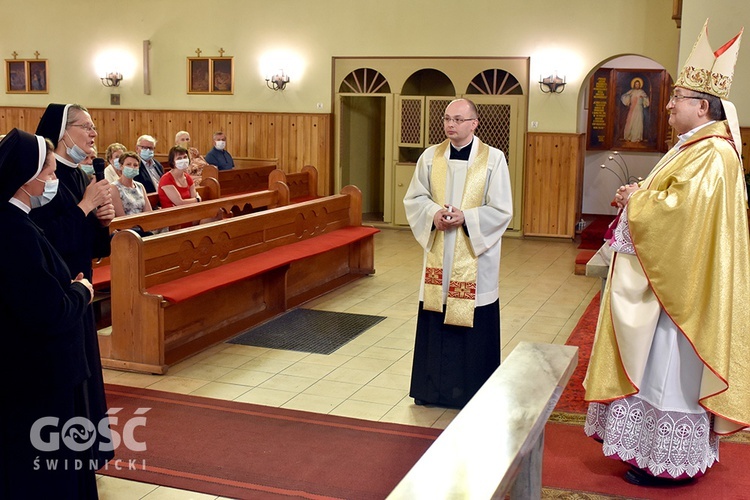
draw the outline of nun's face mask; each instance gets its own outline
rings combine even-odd
[[[33,192],[39,194],[33,194],[22,187],[21,189],[30,196],[30,207],[34,209],[45,205],[51,201],[57,193],[59,181],[54,175],[55,167],[54,157],[50,154],[47,158],[44,166],[42,170],[36,178],[26,184]],[[39,189],[37,182],[44,184],[43,190]]]

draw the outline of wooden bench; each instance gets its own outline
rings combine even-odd
[[[201,182],[201,185],[196,187],[196,191],[202,200],[211,200],[219,198],[221,196],[219,182],[215,177],[204,177]],[[158,192],[146,193],[153,210],[160,207],[160,202]]]
[[[390,494],[388,500],[424,500],[463,498],[479,499],[502,498],[509,492],[512,499],[541,499],[541,479],[544,427],[577,364],[578,348],[574,346],[521,342],[460,412]]]
[[[241,332],[254,325],[350,281],[374,272],[373,263],[374,253],[373,236],[379,230],[361,225],[361,193],[355,186],[346,186],[341,194],[156,235],[143,239],[131,230],[119,231],[112,238],[112,333],[100,336],[102,362],[104,367],[154,373],[165,373],[170,365]]]
[[[235,168],[249,168],[272,165],[276,168],[278,166],[279,160],[275,158],[266,158],[244,157],[233,157],[235,164]],[[169,169],[168,160],[168,154],[155,154],[155,159],[160,162],[165,169]]]
[[[270,161],[264,165],[258,165],[241,168],[237,167],[231,170],[227,170],[219,171],[215,166],[209,165],[202,170],[202,177],[213,177],[218,180],[220,187],[220,195],[224,196],[267,189],[270,173],[277,168],[276,163]]]
[[[318,185],[318,171],[313,165],[305,165],[300,172],[294,173],[287,173],[280,169],[273,170],[269,175],[269,186],[277,182],[283,182],[289,187],[290,193],[290,203],[295,203],[303,201],[307,201],[318,197],[317,187]]]
[[[194,204],[173,207],[127,216],[115,217],[109,227],[111,233],[137,227],[143,231],[150,232],[165,228],[175,229],[188,224],[195,224],[212,219],[222,219],[256,212],[289,204],[289,189],[285,184],[278,182],[270,186],[272,189],[210,200]],[[110,282],[111,278],[110,258],[105,258],[93,261],[93,273],[92,284],[95,290],[94,304],[97,330],[111,326]]]

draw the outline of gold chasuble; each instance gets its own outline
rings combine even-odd
[[[473,327],[474,311],[476,299],[478,260],[472,249],[468,237],[462,229],[457,229],[457,234],[446,305],[445,324],[467,327]],[[424,282],[424,309],[442,313],[443,294],[444,231],[437,231],[431,248],[428,254]],[[480,141],[477,155],[472,164],[468,166],[460,207],[461,211],[482,206],[488,169],[489,146]],[[442,206],[446,203],[446,185],[449,165],[444,155],[450,143],[447,139],[436,148],[432,164],[430,183],[434,202]]]
[[[714,431],[722,435],[750,425],[750,255],[745,181],[740,160],[731,140],[731,133],[726,121],[718,121],[699,129],[679,150],[667,153],[629,199],[627,210],[629,227],[636,255],[615,254],[604,294],[590,363],[585,381],[586,401],[609,402],[638,392],[657,319],[662,308],[691,344],[704,365],[698,402],[715,416]]]

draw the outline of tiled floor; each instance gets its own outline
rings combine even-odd
[[[166,376],[157,376],[105,370],[105,382],[329,414],[430,427],[445,428],[457,412],[435,407],[415,406],[408,394],[422,255],[409,230],[385,229],[376,236],[376,273],[306,304],[307,308],[387,316],[384,320],[329,356],[228,344],[218,345],[171,368]],[[569,240],[549,240],[521,239],[506,235],[503,241],[500,282],[503,359],[521,340],[564,344],[587,305],[599,289],[599,279],[573,275],[577,245]],[[212,496],[98,476],[99,495],[103,500],[146,498],[150,500],[163,499],[216,498]]]

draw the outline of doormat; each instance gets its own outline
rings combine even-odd
[[[228,341],[229,343],[277,349],[297,351],[320,354],[330,354],[385,318],[381,316],[377,316],[305,309],[295,309],[270,321],[249,330]]]

